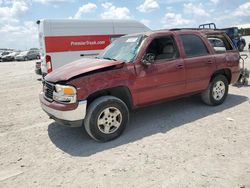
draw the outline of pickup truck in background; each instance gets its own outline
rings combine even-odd
[[[232,43],[228,36],[223,31],[173,29],[134,34],[121,37],[111,44],[95,59],[81,59],[61,67],[46,76],[44,80],[43,90],[40,94],[40,100],[43,110],[58,123],[70,126],[84,126],[87,132],[93,139],[103,142],[114,139],[121,135],[129,121],[130,110],[140,107],[168,100],[196,94],[201,94],[201,99],[207,104],[213,106],[222,104],[227,97],[229,84],[235,83],[239,76],[239,53]]]
[[[232,41],[232,42],[237,49],[241,52],[243,51],[246,45],[246,42],[244,38],[242,38],[242,35],[241,35],[238,27],[230,27],[226,28],[218,29],[217,28],[215,24],[216,23],[206,23],[208,24],[203,24],[199,25],[200,30],[201,29],[206,29],[204,28],[218,30],[223,31],[227,34]]]

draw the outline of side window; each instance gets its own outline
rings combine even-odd
[[[181,39],[184,47],[185,52],[188,58],[189,57],[193,57],[206,55],[208,54],[208,50],[201,38],[199,36],[190,34],[184,34],[186,35],[181,35]]]
[[[148,47],[146,51],[146,53],[150,53],[154,54],[155,58],[155,60],[171,60],[175,59],[179,57],[179,53],[174,39],[172,36],[163,36],[165,37],[161,37],[154,39],[153,40]]]

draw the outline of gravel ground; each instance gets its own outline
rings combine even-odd
[[[105,143],[98,143],[89,138],[81,128],[70,128],[59,126],[42,111],[39,104],[38,95],[41,89],[41,83],[38,76],[34,74],[34,61],[18,62],[0,63],[0,97],[1,101],[0,116],[0,187],[88,187],[201,187],[220,187],[231,188],[250,187],[250,91],[249,87],[230,87],[229,95],[224,104],[216,107],[210,107],[203,104],[198,96],[186,98],[136,110],[132,114],[130,125],[121,137],[111,142]],[[247,63],[250,69],[250,59]]]

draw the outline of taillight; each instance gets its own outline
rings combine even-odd
[[[48,73],[52,72],[52,67],[51,56],[47,55],[46,56],[46,61],[47,71]]]

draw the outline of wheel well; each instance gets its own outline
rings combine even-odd
[[[87,97],[88,105],[90,104],[96,99],[102,96],[107,96],[107,95],[116,97],[122,100],[126,104],[129,109],[132,109],[133,105],[133,103],[132,99],[131,94],[128,88],[123,86],[118,87],[112,88],[111,88],[98,91],[92,94]]]
[[[215,76],[221,74],[219,75],[223,75],[227,78],[229,85],[231,82],[231,75],[232,77],[230,69],[222,69],[217,71],[212,75],[212,76],[210,80],[210,82],[213,80]]]

